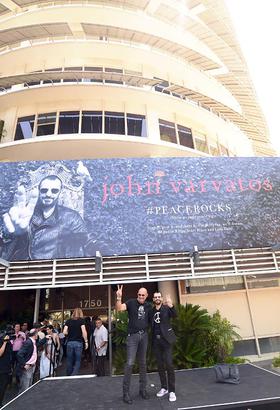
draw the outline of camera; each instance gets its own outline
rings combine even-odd
[[[13,326],[12,325],[8,325],[7,324],[6,329],[0,331],[0,340],[4,340],[6,336],[9,336],[9,340],[14,340],[16,339],[16,335],[15,335]]]

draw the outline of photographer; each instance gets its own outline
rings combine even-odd
[[[2,403],[4,396],[6,390],[9,383],[12,370],[12,346],[10,342],[9,337],[8,335],[3,335],[3,337],[0,337],[0,407],[2,407],[3,403]]]

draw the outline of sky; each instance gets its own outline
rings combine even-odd
[[[280,120],[280,91],[280,48],[279,44],[280,38],[280,0],[225,0],[231,14],[236,33],[249,69],[250,75],[255,87],[259,102],[266,118],[269,127],[270,135],[273,145],[280,156],[280,128],[279,124]]]

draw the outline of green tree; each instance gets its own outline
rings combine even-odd
[[[177,340],[174,346],[174,361],[175,367],[180,369],[185,368],[190,368],[203,366],[207,361],[207,346],[206,342],[208,333],[209,335],[211,324],[211,318],[206,309],[201,308],[199,305],[185,304],[187,305],[178,305],[176,308],[177,312],[177,316],[173,321],[173,327],[177,336]]]
[[[234,341],[242,339],[236,330],[238,328],[227,319],[222,317],[218,309],[211,318],[211,327],[210,332],[208,336],[208,364],[211,365],[218,362],[225,362],[232,352],[234,347]]]

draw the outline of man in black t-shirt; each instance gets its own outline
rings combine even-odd
[[[12,348],[11,344],[9,340],[9,336],[5,336],[1,341],[0,339],[0,406],[1,408],[3,403],[2,403],[4,396],[6,390],[9,383],[10,378],[12,369]]]
[[[146,369],[146,356],[148,341],[147,329],[149,321],[149,312],[151,308],[150,304],[146,302],[147,296],[148,296],[147,289],[141,287],[138,291],[137,299],[131,299],[124,303],[122,303],[122,290],[123,286],[121,284],[116,293],[117,298],[116,301],[116,311],[123,311],[127,310],[129,319],[128,326],[127,349],[127,361],[125,367],[123,383],[123,401],[128,404],[133,404],[129,392],[133,365],[135,361],[136,355],[138,355],[139,365],[139,381],[140,385],[139,388],[140,396],[145,399],[149,399],[146,389],[147,380]]]

